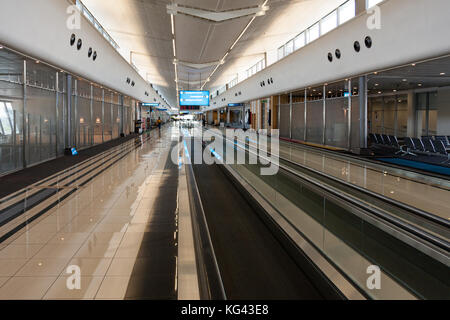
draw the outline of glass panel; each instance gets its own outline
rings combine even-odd
[[[119,137],[119,128],[120,122],[119,111],[119,107],[117,104],[113,104],[112,106],[113,110],[113,139],[115,139]]]
[[[278,50],[278,60],[282,59],[284,56],[284,45],[282,48],[281,46]]]
[[[296,50],[304,46],[305,44],[305,32],[303,32],[297,36],[294,40],[294,50]]]
[[[367,0],[367,8],[370,8],[382,2],[383,1],[385,0]]]
[[[94,144],[99,144],[103,142],[103,125],[102,106],[102,102],[100,101],[94,100],[93,105],[93,111],[94,131],[94,135],[93,140],[94,138]]]
[[[316,23],[316,24],[309,28],[307,34],[308,35],[307,39],[307,43],[309,43],[315,40],[320,37],[320,32],[319,23]]]
[[[321,35],[323,35],[337,27],[337,9],[330,14],[321,20]]]
[[[348,21],[354,17],[355,17],[356,8],[355,7],[355,0],[351,0],[343,4],[339,9],[339,23],[342,24]]]
[[[296,140],[303,141],[304,141],[305,127],[305,123],[304,119],[305,104],[304,102],[299,102],[297,103],[293,103],[293,114],[292,127],[293,125],[292,132],[292,138]]]
[[[28,131],[27,138],[27,146],[26,150],[27,164],[30,165],[50,159],[56,156],[56,120],[55,116],[56,112],[56,93],[52,91],[31,87],[27,87],[27,102],[26,107],[27,127]]]
[[[285,54],[286,56],[290,54],[294,51],[294,41],[293,40],[289,41],[286,45],[285,50]]]
[[[112,115],[112,108],[110,103],[106,103],[105,101],[104,108],[104,141],[110,141],[112,138],[112,120],[113,122]]]
[[[395,135],[399,137],[405,137],[407,134],[408,111],[408,96],[406,95],[402,95],[397,97],[397,114],[396,118],[397,118]],[[431,134],[435,134],[435,132],[433,133],[429,133]]]
[[[326,99],[326,145],[342,148],[348,148],[348,97],[341,97],[339,98]]]

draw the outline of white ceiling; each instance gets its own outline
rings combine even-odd
[[[180,6],[217,12],[257,7],[263,4],[264,0],[118,0],[111,1],[99,0],[84,0],[82,1],[119,45],[121,54],[129,60],[131,59],[143,77],[153,84],[172,106],[177,106],[174,59],[172,45],[171,19],[166,6],[175,3]],[[264,57],[264,52],[268,53],[268,60],[275,55],[278,47],[343,3],[346,0],[269,0],[267,4],[270,8],[264,16],[257,17],[231,52],[224,63],[218,69],[204,89],[215,89],[221,87]],[[248,16],[217,22],[181,13],[175,14],[175,32],[178,66],[179,89],[199,89],[253,17]]]

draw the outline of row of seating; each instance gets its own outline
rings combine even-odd
[[[447,150],[448,148],[447,143],[448,143],[446,136],[439,136],[446,138],[446,142],[444,142],[442,138],[436,139],[430,137],[416,138],[406,137],[403,139],[404,143],[403,144],[399,143],[399,139],[395,136],[382,134],[376,134],[370,133],[369,138],[372,144],[390,148],[397,154],[410,155],[417,156],[417,154],[440,156],[445,156],[446,160],[441,163],[449,162],[450,160],[449,154]]]
[[[433,136],[422,136],[422,139],[430,139],[440,141],[442,141],[447,150],[448,149],[450,148],[450,136],[446,136],[442,135],[439,136],[437,135]]]

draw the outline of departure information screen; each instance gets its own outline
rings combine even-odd
[[[200,106],[193,106],[189,105],[191,106],[180,106],[180,110],[183,111],[198,111],[200,110]]]
[[[209,91],[180,91],[180,106],[209,106],[210,104],[210,98],[209,100],[210,95]]]

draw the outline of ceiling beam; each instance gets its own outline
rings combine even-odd
[[[172,15],[183,14],[203,19],[214,22],[222,22],[238,18],[249,16],[260,16],[264,15],[269,10],[269,6],[259,6],[255,7],[215,12],[217,11],[210,11],[202,9],[194,8],[187,7],[176,4],[167,4],[167,12]]]

